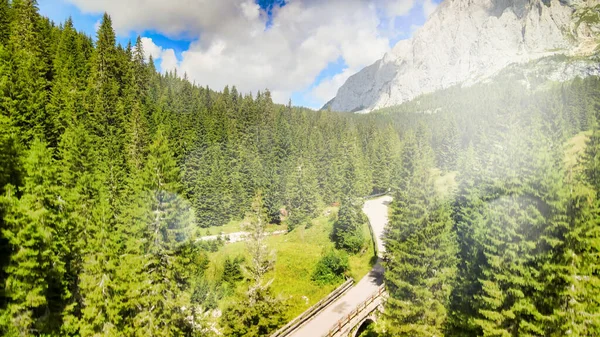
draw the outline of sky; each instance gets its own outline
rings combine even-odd
[[[103,13],[107,12],[112,18],[118,42],[124,45],[141,35],[146,56],[152,55],[158,70],[162,72],[177,70],[178,74],[187,74],[188,78],[197,84],[220,91],[227,85],[235,85],[240,92],[254,94],[260,90],[269,89],[275,102],[286,104],[290,98],[293,105],[319,108],[333,97],[348,77],[379,59],[400,40],[409,38],[435,9],[439,0],[168,0],[38,0],[40,12],[59,24],[71,16],[76,28],[94,37]]]

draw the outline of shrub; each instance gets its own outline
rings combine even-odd
[[[345,275],[349,272],[349,265],[348,256],[345,252],[333,249],[330,249],[321,259],[316,266],[312,276],[312,280],[320,284],[330,284],[344,279]]]
[[[231,258],[227,257],[224,262],[222,280],[227,283],[231,283],[232,284],[243,279],[243,276],[241,270],[240,265],[243,259],[241,258],[229,259]]]

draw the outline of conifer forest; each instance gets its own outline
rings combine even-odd
[[[351,274],[353,257],[370,253],[371,241],[361,209],[363,197],[387,192],[393,197],[384,239],[387,252],[383,263],[387,299],[377,325],[362,336],[430,337],[435,336],[600,336],[600,78],[592,76],[563,83],[543,83],[527,89],[510,74],[487,83],[448,89],[367,114],[342,113],[275,104],[268,89],[254,93],[239,92],[235,86],[211,88],[191,82],[185,73],[156,71],[152,57],[148,60],[139,38],[128,45],[117,44],[110,16],[105,14],[94,37],[75,30],[72,20],[56,23],[39,14],[35,0],[0,0],[0,336],[267,336],[301,313],[275,283],[283,261],[267,243],[267,229],[282,231],[281,238],[318,229],[320,218],[332,226],[326,238],[331,244],[306,276],[309,284],[338,286]],[[227,240],[201,240],[229,223],[242,223],[251,238],[239,246],[243,254],[223,256]]]

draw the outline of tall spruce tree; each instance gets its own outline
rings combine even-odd
[[[312,217],[316,215],[317,207],[319,201],[317,193],[317,180],[311,163],[301,159],[296,162],[295,167],[291,167],[292,172],[290,173],[286,188],[287,200],[287,207],[290,215],[288,222],[288,230],[291,231],[297,227],[308,223]]]
[[[11,5],[9,0],[1,0],[0,3],[0,45],[5,45],[8,41],[10,36],[10,32],[11,10]]]
[[[356,253],[360,251],[364,245],[365,239],[362,230],[362,225],[365,223],[366,219],[361,209],[362,203],[362,199],[345,198],[342,202],[338,214],[338,218],[334,224],[331,236],[333,241],[338,249],[343,249],[352,253]]]
[[[459,187],[452,208],[454,227],[457,237],[458,249],[457,281],[452,293],[449,316],[446,334],[453,336],[480,336],[480,330],[473,320],[478,314],[476,296],[480,295],[481,287],[479,280],[482,276],[482,268],[486,263],[481,244],[485,233],[483,218],[483,213],[485,209],[485,201],[480,190],[482,182],[481,171],[481,164],[472,145],[467,148],[463,156],[458,159],[459,181]]]
[[[190,261],[177,253],[189,242],[194,241],[194,220],[190,205],[183,197],[180,181],[180,171],[176,164],[175,158],[163,131],[159,129],[154,141],[150,147],[148,158],[142,177],[144,183],[136,206],[142,208],[138,219],[133,219],[140,231],[138,236],[142,243],[141,250],[141,268],[151,286],[145,290],[144,305],[134,320],[136,325],[136,333],[141,335],[170,336],[179,334],[186,329],[186,312],[182,311],[182,307],[190,307],[190,297],[181,291],[189,281],[185,271]]]
[[[68,252],[67,242],[65,202],[62,197],[64,193],[59,183],[58,169],[51,152],[42,141],[34,140],[24,165],[26,175],[21,198],[16,198],[14,188],[9,187],[7,191],[8,204],[5,217],[7,227],[2,234],[9,242],[11,249],[10,262],[6,269],[7,274],[5,291],[8,298],[8,305],[1,315],[0,328],[5,336],[20,336],[29,335],[35,332],[42,333],[50,332],[60,324],[60,314],[65,293],[63,278],[65,271],[64,258]]]
[[[403,156],[411,161],[405,163],[404,171],[409,173],[401,184],[402,188],[395,194],[390,221],[386,230],[385,242],[387,258],[385,262],[385,272],[384,276],[386,287],[390,296],[386,305],[383,329],[386,335],[395,336],[442,336],[447,316],[447,308],[456,270],[456,261],[454,257],[457,249],[452,230],[452,223],[449,206],[437,199],[429,171],[431,160],[428,149],[419,140],[417,136],[409,136],[406,142]]]
[[[48,63],[45,58],[47,54],[42,33],[42,18],[38,15],[37,0],[16,0],[11,2],[11,14],[10,35],[7,45],[8,54],[4,54],[9,58],[5,75],[9,79],[5,84],[4,92],[3,109],[12,119],[14,123],[20,127],[21,137],[27,144],[36,137],[44,139],[52,128],[50,121],[46,114],[47,92],[48,83],[47,79]]]

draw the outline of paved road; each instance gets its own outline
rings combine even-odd
[[[377,291],[383,280],[383,268],[378,262],[371,271],[364,277],[352,288],[322,311],[298,329],[289,335],[296,337],[320,337],[327,333],[332,326],[340,319],[347,315],[370,296]],[[374,232],[379,252],[384,251],[382,239],[385,225],[388,221],[387,210],[387,206],[392,199],[390,196],[384,196],[379,198],[367,201],[362,209],[368,217]]]
[[[385,226],[388,221],[388,206],[392,200],[392,196],[383,196],[379,198],[366,201],[363,207],[363,211],[368,217],[374,233],[379,254],[380,258],[382,256],[381,253],[385,252],[385,248],[383,243],[383,239]]]

